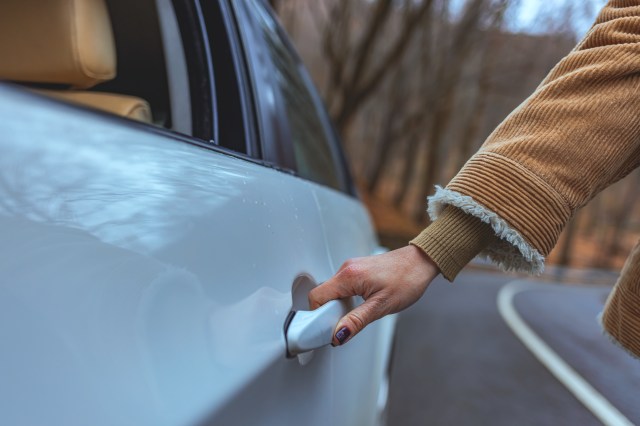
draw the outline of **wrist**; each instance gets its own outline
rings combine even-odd
[[[410,254],[413,264],[414,263],[421,269],[423,274],[424,274],[428,277],[429,281],[436,277],[441,272],[438,266],[424,250],[418,246],[412,243],[411,243],[406,246],[407,250]]]

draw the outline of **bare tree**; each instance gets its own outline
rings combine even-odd
[[[500,2],[499,6],[488,0],[469,0],[458,23],[450,29],[450,43],[447,53],[443,55],[435,76],[436,85],[429,100],[431,104],[427,108],[432,111],[432,117],[429,128],[426,134],[423,152],[427,159],[426,164],[419,171],[417,180],[418,194],[429,194],[437,181],[440,170],[439,164],[441,147],[443,143],[443,138],[454,113],[453,107],[462,74],[465,64],[473,50],[477,45],[479,38],[483,33],[483,25],[488,17],[496,13],[495,8],[501,9],[504,5]],[[425,216],[423,200],[425,196],[421,195],[420,199],[413,211],[413,217],[417,220],[422,220]],[[407,161],[416,161],[415,156]],[[405,196],[410,192],[405,190]]]
[[[405,0],[401,3],[391,0],[378,0],[368,2],[344,1],[334,2],[329,13],[331,25],[327,25],[323,37],[323,51],[327,60],[329,78],[325,92],[325,100],[336,125],[341,134],[345,135],[347,127],[360,107],[379,89],[385,78],[402,59],[422,18],[431,8],[433,0]],[[362,8],[370,8],[370,15],[357,35],[353,33],[352,13],[355,3]],[[383,30],[392,24],[398,36],[389,41],[389,33]]]

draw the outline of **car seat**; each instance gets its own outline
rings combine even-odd
[[[119,94],[89,91],[85,90],[100,83],[114,79],[116,75],[116,49],[108,10],[103,0],[0,0],[0,79],[23,83],[56,85],[56,89],[33,88],[36,92],[59,99],[106,111],[122,116],[151,123],[151,109],[146,101],[137,97]]]

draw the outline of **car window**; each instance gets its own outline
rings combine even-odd
[[[188,56],[193,56],[188,48],[194,44],[183,32],[174,5],[182,6],[180,1],[164,0],[104,0],[109,12],[116,48],[118,69],[116,77],[112,80],[96,86],[94,91],[122,94],[139,97],[149,103],[152,113],[152,124],[184,134],[207,140],[213,139],[212,132],[211,107],[202,109],[201,104],[205,102],[211,102],[212,96],[204,96],[207,91],[204,83],[198,81],[189,61],[194,61]],[[194,97],[191,78],[197,81],[201,92]]]
[[[264,4],[258,0],[250,0],[235,3],[244,7],[253,24],[261,34],[275,74],[272,78],[276,81],[283,100],[297,171],[300,176],[336,189],[345,190],[344,180],[337,151],[332,144],[332,137],[318,99],[313,92],[308,75],[301,62],[290,46],[281,29]],[[247,31],[240,25],[241,32]]]
[[[3,19],[0,29],[0,56],[4,59],[0,69],[0,79],[24,86],[28,90],[64,102],[120,116],[211,141],[212,118],[207,118],[207,112],[195,107],[194,100],[200,105],[204,98],[199,94],[208,92],[204,84],[199,84],[196,99],[190,87],[192,78],[198,82],[187,63],[191,55],[184,49],[194,44],[182,36],[174,5],[186,2],[181,0],[98,0],[87,3],[85,7],[70,7],[67,1],[20,0],[0,3],[0,15]],[[67,37],[77,28],[81,28],[82,38]],[[208,117],[212,117],[211,96],[207,99],[209,107]],[[76,22],[78,26],[70,26],[68,22]]]
[[[162,39],[160,35],[159,22],[155,2],[149,0],[133,2],[126,2],[122,0],[107,0],[106,4],[108,9],[115,43],[115,49],[117,57],[117,72],[115,78],[95,86],[93,90],[97,92],[128,95],[137,97],[146,101],[151,109],[151,123],[164,127],[171,128],[171,111]]]

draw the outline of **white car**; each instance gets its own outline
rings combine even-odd
[[[256,0],[2,0],[0,8],[0,200],[0,425],[371,425],[382,420],[387,397],[389,360],[394,330],[393,316],[376,322],[342,348],[327,346],[338,318],[357,300],[336,302],[308,313],[307,292],[334,274],[345,259],[380,252],[366,209],[356,196],[333,129],[305,70],[266,5]]]

